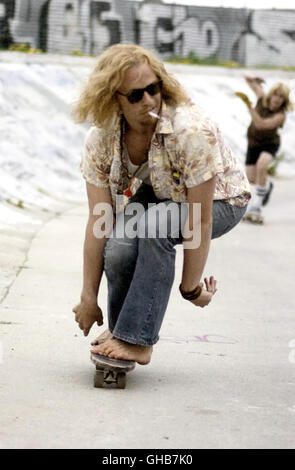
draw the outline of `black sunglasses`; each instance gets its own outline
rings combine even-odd
[[[146,92],[150,95],[153,96],[159,93],[162,89],[162,81],[160,80],[159,82],[153,83],[142,89],[135,89],[129,93],[128,94],[124,94],[118,91],[116,92],[119,94],[126,97],[131,104],[137,103],[137,102],[141,101],[145,92]]]

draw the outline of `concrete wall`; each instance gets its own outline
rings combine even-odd
[[[106,0],[102,1],[84,0],[51,0],[48,20],[49,24],[48,45],[49,52],[57,52],[70,53],[77,50],[87,54],[97,55],[110,45],[118,42],[134,40],[132,16],[132,8],[125,0]]]
[[[248,11],[244,9],[215,8],[145,3],[141,3],[137,5],[137,19],[140,24],[140,32],[138,40],[140,44],[156,51],[164,57],[174,55],[186,57],[191,51],[201,59],[213,56],[226,60],[236,60],[243,63],[245,57],[244,46],[240,39],[241,34],[246,28],[248,15]],[[240,44],[237,49],[237,40]]]
[[[246,53],[245,64],[249,66],[268,64],[281,66],[290,65],[295,65],[295,10],[256,10],[251,13],[249,24],[249,31],[246,37]]]
[[[9,47],[12,42],[12,37],[9,22],[12,17],[13,19],[15,7],[14,0],[0,0],[0,48],[5,48]]]
[[[44,12],[43,17],[46,21],[46,12],[49,4],[49,0],[14,0],[15,2],[14,16],[10,21],[10,28],[11,34],[15,43],[27,43],[33,48],[43,47],[42,38],[46,38],[46,33],[44,30],[47,24],[39,20],[42,19],[42,12]]]
[[[189,6],[165,4],[158,0],[148,0],[141,2],[123,0],[0,0],[0,31],[4,31],[5,25],[1,23],[1,4],[15,3],[13,18],[4,19],[10,26],[10,33],[15,43],[27,42],[33,47],[38,47],[48,52],[71,53],[76,50],[89,54],[98,55],[105,47],[118,42],[135,42],[154,51],[164,59],[174,55],[186,57],[190,52],[201,58],[214,57],[223,60],[231,60],[250,66],[267,64],[284,66],[295,65],[295,10],[258,10]]]

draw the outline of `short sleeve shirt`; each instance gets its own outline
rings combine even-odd
[[[160,199],[170,199],[176,202],[186,202],[187,189],[201,184],[216,176],[217,178],[214,199],[226,201],[233,205],[242,207],[246,205],[251,197],[250,188],[243,166],[236,158],[225,141],[216,123],[197,105],[193,103],[175,106],[168,105],[163,101],[160,116],[152,138],[148,158],[148,163],[150,171],[150,180],[156,196]],[[94,126],[90,128],[86,137],[83,155],[80,167],[82,174],[86,181],[100,188],[109,188],[111,192],[114,208],[116,207],[116,196],[123,194],[128,185],[128,172],[122,159],[121,137],[122,127],[120,118],[116,117],[108,129],[99,128]]]

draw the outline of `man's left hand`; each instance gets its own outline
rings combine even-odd
[[[99,306],[95,303],[96,304],[88,304],[82,301],[71,310],[75,313],[75,320],[78,324],[80,329],[83,330],[84,336],[88,335],[91,328],[94,323],[97,322],[97,325],[100,326],[103,324],[103,318],[102,311]]]

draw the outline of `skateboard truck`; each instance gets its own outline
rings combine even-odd
[[[95,364],[96,370],[94,378],[94,388],[102,388],[106,387],[111,388],[117,388],[124,389],[126,386],[126,373],[134,369],[135,367],[135,362],[133,361],[117,359],[109,358],[109,357],[98,354],[91,353],[91,361]]]

